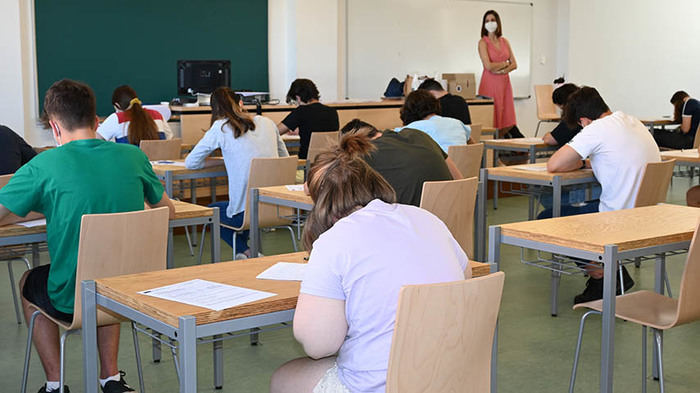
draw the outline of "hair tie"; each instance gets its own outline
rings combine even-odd
[[[131,109],[134,104],[142,104],[142,102],[137,98],[139,97],[134,97],[136,98],[131,99],[129,103],[129,105],[126,110],[127,110]]]

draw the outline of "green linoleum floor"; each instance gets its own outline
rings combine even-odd
[[[573,296],[583,290],[585,279],[580,276],[563,276],[559,292],[559,317],[549,316],[549,272],[520,264],[520,250],[505,245],[502,250],[502,270],[507,273],[500,318],[498,385],[500,392],[567,392],[579,319],[583,312],[571,310]],[[266,392],[270,374],[284,362],[304,354],[293,338],[290,328],[261,333],[261,345],[251,347],[247,335],[224,342],[224,388],[217,392]],[[665,335],[666,391],[676,393],[700,392],[700,323],[674,328]],[[0,279],[0,292],[5,294],[0,303],[0,328],[4,334],[0,335],[0,392],[19,391],[26,338],[26,327],[15,322],[8,278],[2,273]],[[641,328],[637,325],[619,321],[616,325],[615,392],[641,392]],[[599,391],[600,317],[590,317],[586,330],[576,392]],[[150,340],[141,334],[140,341],[147,391],[153,393],[178,391],[178,386],[171,357],[164,347],[163,360],[158,364],[151,363]],[[489,225],[527,219],[527,197],[500,198],[499,210],[493,211],[489,202]],[[71,336],[67,358],[67,382],[74,392],[82,391],[81,343],[79,337]],[[212,352],[210,343],[198,346],[198,392],[213,392]],[[132,386],[138,386],[131,333],[128,324],[122,324],[120,367],[128,373],[127,379]],[[288,231],[275,231],[263,234],[263,254],[270,255],[293,251]],[[653,289],[654,265],[652,261],[643,263],[641,268],[628,267],[636,283],[635,289]],[[673,290],[677,293],[685,255],[668,257],[667,267]],[[688,178],[674,178],[667,202],[685,204],[685,191],[690,185]],[[190,256],[183,236],[176,236],[176,266],[195,264],[195,257]],[[34,353],[30,373],[29,392],[36,392],[45,379],[38,359]],[[222,258],[230,259],[231,249],[222,242]],[[649,378],[648,392],[658,392],[658,384]],[[208,238],[204,248],[204,262],[209,260]],[[19,278],[22,269],[16,264],[15,275]]]

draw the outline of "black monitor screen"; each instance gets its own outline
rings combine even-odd
[[[230,87],[230,60],[178,60],[177,64],[178,80],[178,95],[184,95],[198,93],[203,93],[210,94],[217,88],[223,86]]]

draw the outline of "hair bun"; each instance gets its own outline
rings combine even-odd
[[[376,149],[368,136],[363,134],[346,134],[341,138],[339,148],[340,152],[338,153],[347,154],[351,158],[367,155]]]

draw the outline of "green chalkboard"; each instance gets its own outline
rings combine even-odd
[[[169,100],[177,95],[176,62],[180,59],[223,59],[231,61],[231,82],[233,89],[268,90],[267,18],[267,0],[207,0],[203,1],[183,0],[35,0],[37,65],[39,95],[43,106],[43,96],[52,83],[63,78],[76,79],[87,83],[96,91],[98,115],[104,116],[112,113],[111,96],[114,88],[127,83],[135,89],[144,103],[156,103]]]

